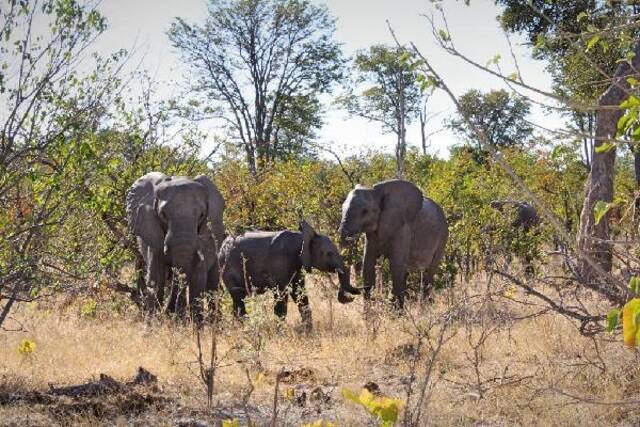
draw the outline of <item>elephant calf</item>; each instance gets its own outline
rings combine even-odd
[[[369,298],[371,289],[375,282],[375,265],[380,255],[388,258],[392,275],[393,295],[398,308],[403,307],[407,273],[410,269],[423,272],[422,285],[423,299],[426,297],[432,285],[432,279],[443,257],[448,235],[447,219],[441,207],[432,200],[424,197],[421,191],[412,183],[401,180],[389,180],[375,185],[371,188],[358,186],[350,192],[343,205],[342,218],[340,227],[341,241],[346,243],[359,233],[365,233],[366,238],[363,265],[363,275],[365,298]]]
[[[274,312],[283,319],[287,312],[288,292],[297,304],[304,326],[310,329],[312,321],[309,303],[304,287],[303,266],[307,272],[314,268],[321,271],[338,273],[341,288],[346,292],[357,294],[358,290],[350,286],[348,274],[343,259],[334,243],[327,236],[316,233],[310,225],[303,221],[300,226],[300,232],[289,231],[271,232],[262,231],[248,232],[237,237],[227,237],[220,248],[219,263],[222,273],[222,279],[233,300],[235,316],[246,316],[244,300],[250,290],[261,293],[269,289],[275,290],[277,299]]]

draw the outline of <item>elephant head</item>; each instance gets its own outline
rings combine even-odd
[[[338,273],[340,285],[340,296],[341,302],[349,302],[345,293],[355,294],[359,294],[360,290],[351,286],[348,271],[345,266],[344,260],[335,244],[326,236],[315,232],[315,231],[306,221],[302,220],[300,224],[300,229],[303,239],[300,259],[303,267],[307,272],[314,268],[324,272],[334,272]]]
[[[383,242],[391,238],[396,231],[405,224],[412,222],[422,207],[423,199],[422,193],[414,184],[401,180],[389,180],[375,185],[372,189],[358,186],[350,192],[342,206],[342,218],[340,226],[341,242],[345,243],[355,236],[361,233],[375,233],[378,239]]]
[[[220,194],[214,184],[205,176],[190,179],[183,177],[168,177],[159,173],[151,173],[135,182],[127,199],[130,225],[134,234],[152,249],[163,252],[170,264],[189,271],[199,263],[203,263],[212,232],[216,241],[221,242],[224,236],[222,217],[224,203]]]

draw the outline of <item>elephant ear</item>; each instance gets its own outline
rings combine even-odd
[[[302,265],[308,273],[311,270],[312,264],[311,243],[316,234],[315,230],[304,220],[301,220],[299,228],[301,232],[303,237],[302,248],[300,253],[300,257]]]
[[[215,238],[217,247],[220,247],[225,237],[225,233],[223,219],[223,214],[225,206],[225,203],[223,198],[215,184],[205,175],[199,175],[194,180],[205,186],[207,193],[207,205],[208,219],[211,229]]]
[[[401,228],[404,224],[412,222],[418,213],[422,209],[423,199],[423,194],[415,185],[409,182],[401,180],[390,180],[374,185],[373,189],[380,200],[380,212],[377,231],[378,237],[382,241],[390,239],[397,230]]]
[[[155,185],[160,181],[166,178],[166,175],[158,172],[152,172],[136,180],[127,193],[126,203],[127,219],[130,231],[136,236],[141,238],[145,243],[154,249],[159,250],[163,248],[164,240],[164,233],[156,213],[155,204]]]

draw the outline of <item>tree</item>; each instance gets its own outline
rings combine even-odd
[[[553,80],[553,91],[562,98],[577,101],[584,105],[595,105],[600,97],[609,86],[609,80],[615,71],[619,60],[631,49],[634,38],[638,35],[637,26],[627,25],[630,17],[636,16],[640,9],[638,2],[617,2],[589,0],[574,0],[558,2],[549,2],[542,0],[523,2],[516,0],[497,0],[498,4],[505,7],[499,19],[506,30],[525,34],[533,48],[533,57],[547,61],[547,68]],[[595,135],[595,110],[568,108],[564,112],[572,122],[571,128],[582,143],[585,166],[590,169]]]
[[[609,141],[619,135],[619,121],[623,116],[623,111],[620,107],[630,96],[631,86],[629,82],[629,77],[637,81],[640,77],[640,38],[636,45],[634,55],[631,61],[621,63],[615,73],[612,84],[599,99],[599,106],[603,107],[597,114],[595,126],[595,144],[592,167],[585,188],[585,199],[581,215],[580,228],[578,235],[578,246],[593,257],[599,267],[605,272],[611,272],[613,265],[613,244],[609,241],[610,233],[606,210],[604,217],[596,222],[594,212],[598,203],[612,203],[614,191],[614,171],[616,152],[615,145]],[[581,267],[581,272],[584,279],[592,281],[601,274],[591,263],[583,261]]]
[[[406,151],[406,125],[418,115],[420,108],[421,95],[416,76],[406,60],[409,54],[407,50],[401,47],[389,47],[382,45],[374,45],[366,51],[361,51],[356,55],[354,63],[355,77],[350,93],[338,100],[350,113],[381,124],[384,132],[392,132],[397,136],[396,149],[396,172],[398,177],[402,177],[404,173],[404,159]]]
[[[211,0],[204,25],[189,24],[179,17],[173,22],[168,34],[171,42],[180,52],[184,60],[190,67],[191,89],[202,98],[202,114],[222,119],[230,131],[229,137],[243,148],[250,171],[255,174],[261,166],[274,161],[283,154],[302,149],[302,141],[311,139],[321,124],[318,96],[329,91],[333,83],[341,77],[343,62],[340,47],[333,39],[335,24],[326,7],[315,5],[306,0]]]
[[[86,60],[83,66],[86,73],[78,72],[78,64],[95,39],[106,29],[106,22],[93,5],[71,0],[5,1],[0,11],[0,114],[0,236],[0,327],[16,301],[31,297],[38,289],[33,287],[59,283],[68,272],[57,263],[67,253],[52,246],[52,236],[63,232],[62,227],[70,212],[69,197],[80,192],[85,179],[69,183],[69,173],[80,163],[92,158],[92,152],[86,142],[106,117],[120,83],[117,74],[123,52],[108,58],[96,57],[94,66]]]
[[[489,141],[493,146],[501,148],[521,146],[531,140],[533,128],[526,119],[530,109],[530,102],[525,98],[511,94],[504,90],[494,90],[483,94],[477,90],[471,90],[461,96],[459,101],[461,110],[457,112],[457,116],[448,121],[447,126],[455,132],[466,138],[470,143],[476,141],[474,130],[469,128],[464,118],[468,119],[476,126],[483,129]],[[478,140],[478,153],[482,151],[480,142]]]
[[[580,266],[583,279],[591,281],[603,272],[608,273],[612,268],[612,246],[609,242],[609,227],[607,214],[596,224],[593,211],[597,203],[605,204],[613,201],[614,181],[615,149],[607,149],[611,144],[610,140],[618,135],[616,122],[623,114],[621,110],[611,109],[619,106],[629,95],[629,82],[625,79],[632,73],[628,66],[636,71],[639,51],[637,16],[640,6],[636,1],[622,2],[587,0],[575,0],[563,2],[546,2],[541,0],[525,3],[509,0],[497,0],[506,7],[501,18],[504,27],[511,31],[525,32],[534,47],[534,56],[549,60],[548,68],[554,80],[554,92],[566,99],[578,100],[582,105],[593,105],[592,109],[569,108],[569,112],[584,143],[584,157],[591,170],[585,189],[585,201],[581,215],[580,230],[577,237],[579,248],[593,257],[595,264],[584,260]],[[640,166],[640,151],[631,146],[637,164]]]

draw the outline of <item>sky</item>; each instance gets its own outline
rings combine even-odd
[[[336,40],[341,43],[347,56],[376,43],[394,44],[387,26],[387,19],[401,43],[414,42],[421,52],[428,58],[457,96],[472,88],[484,91],[505,87],[504,83],[447,54],[436,45],[429,24],[423,15],[434,13],[434,8],[430,0],[311,0],[317,3],[326,4],[331,14],[337,18]],[[109,28],[94,47],[101,53],[108,53],[123,48],[136,51],[131,63],[143,67],[158,80],[163,82],[158,96],[167,97],[178,94],[187,70],[170,44],[166,32],[174,18],[179,16],[190,22],[202,22],[206,16],[207,0],[103,0],[100,9],[109,21]],[[516,70],[507,41],[496,19],[499,9],[492,0],[474,0],[469,7],[459,0],[444,0],[443,4],[452,38],[458,49],[481,64],[485,64],[497,54],[501,55],[501,66],[505,74],[511,74]],[[354,118],[328,104],[324,126],[319,133],[318,142],[331,145],[333,149],[344,154],[351,154],[368,149],[393,152],[396,137],[392,134],[384,134],[378,125],[359,118]],[[548,89],[551,82],[542,62],[531,59],[530,51],[521,37],[512,35],[511,39],[524,81],[533,86]],[[443,129],[442,122],[456,113],[453,105],[447,96],[439,90],[430,100],[427,111],[440,113],[427,129],[427,133]],[[445,130],[431,137],[428,152],[445,158],[450,147],[461,142],[460,137]],[[540,109],[533,107],[532,120],[545,123],[547,127],[562,126],[559,117],[545,115]],[[417,123],[407,127],[407,140],[410,145],[420,145],[420,131]],[[214,143],[211,134],[203,147],[204,152]]]

